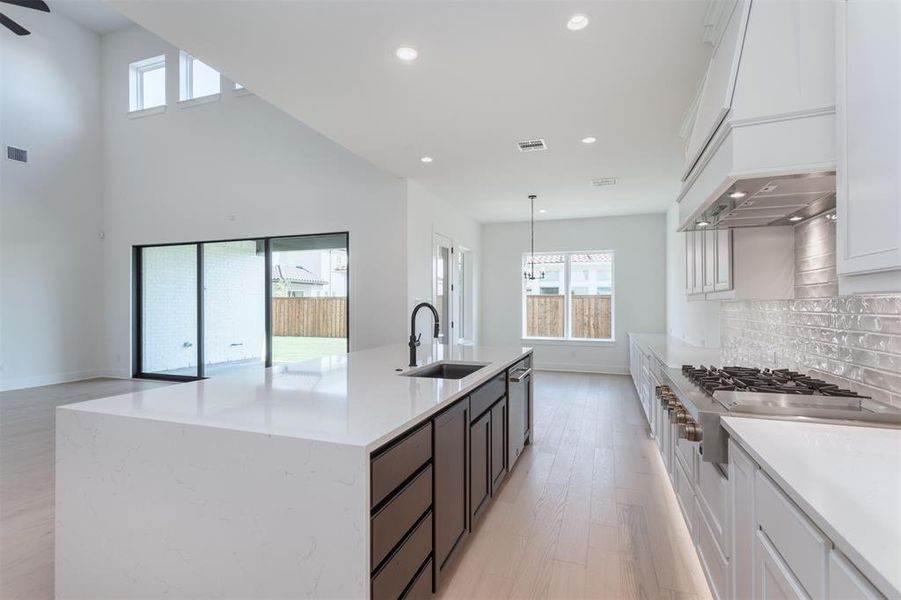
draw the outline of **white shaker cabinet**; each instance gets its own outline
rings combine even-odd
[[[879,600],[883,597],[838,550],[832,550],[829,555],[828,578],[828,600]]]
[[[836,104],[837,124],[837,266],[842,293],[892,292],[901,291],[901,43],[901,2],[878,0],[844,0],[838,3],[836,48],[837,84]]]
[[[716,237],[714,242],[715,256],[713,263],[714,272],[713,279],[713,291],[717,292],[733,290],[733,272],[732,263],[733,259],[732,240],[732,229],[717,229],[719,230],[708,232]]]
[[[754,512],[754,483],[758,465],[730,438],[728,445],[728,454],[729,458],[728,469],[730,511],[731,545],[730,553],[731,583],[731,597],[737,600],[752,600],[754,596],[752,566],[754,558],[755,533],[758,529]]]
[[[705,298],[697,295],[733,291],[733,231],[729,229],[685,231],[685,262],[684,266],[685,278],[685,290],[687,295]]]

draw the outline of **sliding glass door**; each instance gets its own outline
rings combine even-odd
[[[297,361],[348,352],[348,301],[349,281],[348,234],[330,234],[134,247],[135,324],[134,376],[189,381],[243,369]]]
[[[196,245],[174,245],[168,246],[143,248],[140,257],[141,266],[138,283],[138,299],[141,313],[139,351],[143,373],[186,378],[198,377],[198,255]]]
[[[246,367],[260,366],[264,364],[266,355],[265,302],[265,262],[264,242],[256,240],[208,243],[202,244],[203,250],[203,375],[209,376]]]
[[[272,272],[271,292],[272,312],[272,364],[295,362],[335,354],[345,353],[348,349],[347,321],[348,287],[348,243],[347,234],[324,235],[275,238],[271,240]]]

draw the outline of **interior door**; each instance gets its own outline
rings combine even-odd
[[[435,232],[434,237],[433,272],[433,303],[438,311],[440,323],[440,329],[437,341],[442,344],[451,344],[455,342],[453,314],[454,306],[454,254],[453,239]]]

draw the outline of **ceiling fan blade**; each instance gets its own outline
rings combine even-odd
[[[0,0],[0,2],[22,7],[50,13],[50,7],[42,0]]]
[[[11,19],[0,13],[0,25],[2,25],[17,35],[21,36],[25,36],[31,33],[26,29]]]

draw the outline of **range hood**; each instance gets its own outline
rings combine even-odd
[[[835,6],[828,2],[736,0],[719,5],[720,33],[705,77],[684,123],[682,134],[685,144],[685,165],[682,188],[677,198],[679,205],[679,232],[705,227],[729,228],[789,225],[835,208],[836,129],[835,112]]]
[[[831,172],[756,178],[736,181],[731,188],[718,197],[707,209],[700,212],[694,225],[686,224],[686,229],[701,227],[722,229],[731,228],[791,225],[835,209],[836,202],[835,187],[835,171]]]

